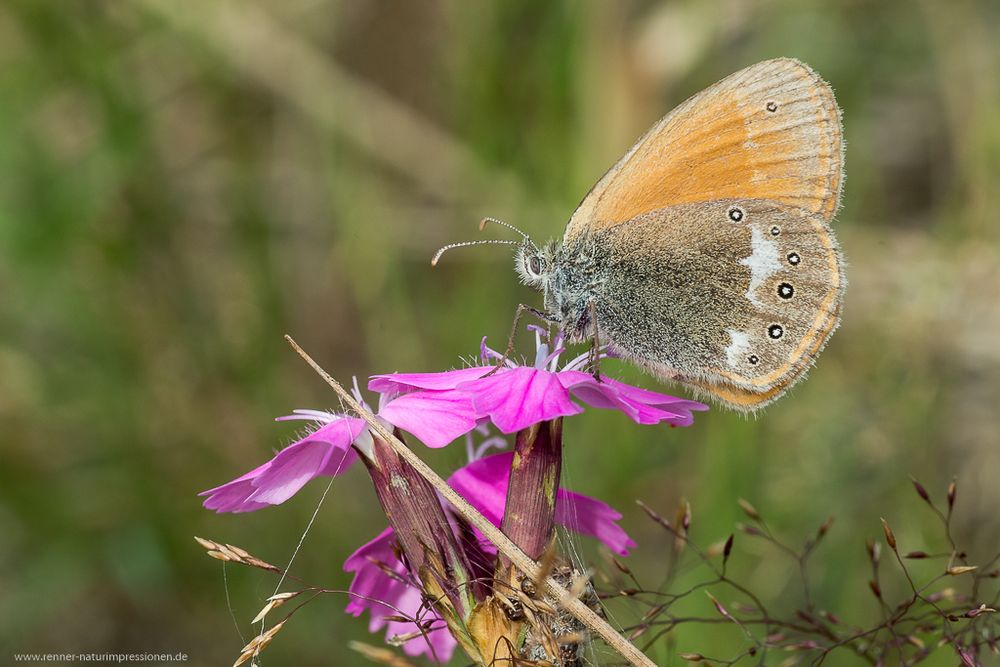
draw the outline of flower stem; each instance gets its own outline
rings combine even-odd
[[[453,507],[457,513],[461,515],[495,545],[497,549],[528,577],[538,579],[540,572],[540,566],[526,554],[503,533],[448,485],[444,480],[388,430],[371,412],[362,406],[334,379],[307,354],[289,335],[284,338],[293,348],[336,393],[345,404],[367,422],[371,430],[382,438],[400,457],[406,461],[440,493]],[[548,594],[559,600],[565,609],[600,637],[631,664],[636,667],[657,667],[654,663],[589,607],[551,577],[546,577],[542,582]]]

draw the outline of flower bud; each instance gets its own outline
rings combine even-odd
[[[561,472],[562,450],[562,418],[539,423],[518,432],[508,488],[506,506],[501,526],[504,533],[530,557],[536,560],[540,558],[553,539],[555,522],[555,507]]]

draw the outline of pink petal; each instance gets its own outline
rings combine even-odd
[[[393,609],[376,601],[381,601],[395,606],[394,600],[398,600],[409,585],[385,574],[373,561],[381,562],[404,578],[408,576],[406,569],[393,550],[396,540],[393,529],[389,526],[375,538],[363,545],[347,558],[343,566],[345,571],[355,573],[355,577],[349,588],[352,594],[345,611],[355,616],[360,616],[365,610],[370,610],[373,621],[386,615],[396,613]]]
[[[559,373],[559,378],[564,387],[572,392],[573,396],[593,407],[618,409],[639,424],[652,424],[664,422],[677,426],[687,426],[694,422],[691,410],[705,410],[709,407],[698,402],[663,394],[626,384],[610,378],[602,377],[601,381],[597,381],[592,375],[579,371],[564,371]]]
[[[400,396],[392,400],[381,409],[379,415],[394,425],[413,434],[428,447],[437,448],[442,447],[476,427],[476,416],[471,397],[467,393],[452,391],[418,391]]]
[[[350,449],[336,449],[327,443],[307,440],[298,442],[281,451],[272,461],[272,466],[251,483],[257,488],[248,500],[275,505],[283,503],[294,495],[307,483],[328,469],[334,471],[342,470],[352,462],[355,455]]]
[[[612,387],[604,383],[596,383],[592,378],[590,383],[577,385],[572,390],[573,396],[592,407],[618,410],[639,424],[656,424],[662,421],[672,422],[677,415],[625,399]]]
[[[251,480],[269,467],[271,462],[269,461],[240,477],[223,485],[201,492],[198,496],[208,496],[202,506],[220,513],[225,512],[243,512],[252,511],[268,506],[264,503],[248,501],[249,496],[256,490]]]
[[[478,459],[455,471],[447,480],[451,486],[490,521],[498,527],[501,523],[505,504],[513,452],[504,452]]]
[[[416,632],[420,629],[413,622],[385,621],[385,616],[399,614],[428,620],[437,616],[433,610],[423,609],[420,590],[404,581],[388,576],[374,561],[380,562],[404,578],[408,577],[406,569],[393,550],[396,539],[392,528],[387,528],[375,538],[355,551],[344,563],[344,570],[356,573],[349,588],[352,595],[345,611],[357,617],[367,610],[370,614],[369,631],[376,632],[385,627],[387,639],[394,636]],[[425,655],[430,659],[434,654],[442,662],[447,662],[451,657],[457,644],[444,627],[428,631],[426,635],[413,638],[403,645],[404,651],[410,656]]]
[[[563,371],[559,373],[559,381],[566,389],[571,391],[574,397],[593,407],[607,409],[616,409],[622,412],[635,421],[641,423],[639,412],[633,405],[622,400],[620,393],[608,383],[604,377],[600,383],[589,373],[578,371]]]
[[[320,475],[335,476],[347,469],[356,460],[356,454],[350,446],[353,441],[364,429],[364,421],[353,418],[343,418],[332,421],[284,449],[268,462],[233,481],[200,494],[208,497],[204,502],[205,507],[220,512],[239,512],[252,511],[284,502],[298,491],[310,480]]]
[[[408,656],[424,656],[431,661],[436,657],[439,664],[448,663],[458,643],[447,629],[444,622],[440,620],[424,635],[418,635],[405,642],[401,647]],[[397,600],[397,607],[409,615],[417,617],[422,622],[437,618],[436,612],[428,608],[421,609],[422,599],[420,591],[409,586],[403,596]],[[413,622],[389,621],[386,625],[386,639],[419,631],[419,627]],[[369,623],[369,631],[375,631],[372,627],[373,623]]]
[[[624,383],[610,378],[604,381],[616,388],[624,398],[650,406],[672,411],[704,411],[709,409],[708,405],[695,401],[664,394]]]
[[[240,513],[254,511],[270,506],[266,503],[262,503],[248,500],[255,490],[249,482],[242,482],[237,485],[225,485],[203,502],[203,506],[218,513]]]
[[[595,537],[613,551],[621,555],[628,555],[628,549],[637,545],[617,523],[623,517],[620,513],[597,499],[562,489],[558,489],[555,513],[556,522],[577,533]]]
[[[478,416],[489,416],[500,431],[507,434],[516,432],[538,422],[581,413],[582,408],[569,400],[569,392],[560,384],[557,373],[525,367],[518,367],[462,384],[459,390],[471,392]]]
[[[453,389],[460,383],[480,378],[491,370],[491,366],[481,366],[434,373],[387,374],[371,376],[368,388],[379,393],[394,392],[401,392],[415,389],[436,390],[444,390]]]
[[[449,477],[449,484],[495,525],[500,526],[506,501],[513,452],[504,452],[479,459],[458,470]],[[622,555],[627,555],[628,549],[636,545],[617,523],[623,515],[599,500],[562,489],[558,489],[555,513],[556,522],[575,532],[597,538],[611,550]],[[482,548],[492,554],[497,551],[484,537],[479,536]]]

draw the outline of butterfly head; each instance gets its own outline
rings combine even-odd
[[[515,255],[515,267],[523,283],[539,291],[547,292],[548,282],[554,270],[559,244],[553,241],[539,248],[528,235],[512,225],[494,218],[484,218],[480,224],[480,230],[484,229],[489,222],[510,229],[521,235],[522,240],[486,239],[454,243],[443,247],[436,252],[431,261],[432,265],[436,265],[441,256],[448,250],[459,247],[490,244],[512,245],[517,247]]]
[[[551,241],[540,247],[527,243],[521,245],[515,256],[515,268],[523,284],[543,293],[544,310],[539,313],[546,319],[558,325],[566,338],[576,342],[586,339],[586,306],[588,302],[587,266],[567,255],[561,243],[557,241]]]
[[[550,242],[539,248],[528,239],[518,247],[515,257],[515,268],[523,284],[539,291],[546,292],[555,267],[556,256],[558,249],[556,242]]]

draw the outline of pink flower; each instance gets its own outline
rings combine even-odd
[[[386,626],[386,638],[420,632],[415,623],[384,620],[387,615],[404,615],[424,621],[438,617],[433,611],[423,605],[419,589],[393,549],[397,539],[392,529],[388,528],[358,549],[345,561],[344,570],[356,573],[349,590],[353,595],[345,611],[357,617],[367,609],[370,614],[369,630],[374,632]],[[451,475],[448,483],[493,523],[499,527],[504,512],[513,452],[504,452],[473,461]],[[625,556],[635,543],[617,523],[622,515],[601,501],[559,488],[556,504],[556,522],[571,530],[595,537],[616,553]],[[432,656],[431,645],[438,659],[446,663],[457,644],[442,622],[431,626],[425,637],[417,634],[403,645],[407,654]],[[496,548],[477,534],[479,554],[470,554],[470,560],[482,560],[484,554],[495,556]],[[399,576],[394,577],[386,573],[382,566],[386,566]]]
[[[457,470],[449,479],[449,484],[495,525],[500,526],[505,507],[513,452],[503,452],[476,460]],[[635,544],[617,523],[622,515],[601,501],[560,488],[557,493],[555,512],[557,523],[575,532],[597,538],[615,553],[625,556]],[[482,545],[489,553],[496,553],[495,548],[490,542],[482,539]]]
[[[490,419],[502,433],[510,434],[539,422],[580,413],[584,410],[573,398],[592,407],[618,409],[639,424],[665,423],[685,427],[693,422],[692,411],[707,410],[706,405],[629,385],[603,376],[600,381],[582,370],[588,355],[582,355],[559,369],[558,364],[563,347],[551,352],[536,329],[537,352],[535,366],[518,366],[509,361],[497,373],[487,375],[494,367],[486,365],[436,373],[394,374],[372,376],[368,388],[381,394],[379,416],[389,424],[408,432],[429,447],[440,448],[472,430],[479,420]],[[351,447],[369,432],[361,419],[315,410],[295,410],[293,415],[278,420],[302,419],[319,423],[321,427],[278,453],[272,460],[234,480],[201,493],[206,508],[221,512],[247,512],[284,502],[317,476],[338,476],[357,459]],[[501,356],[485,346],[485,339],[481,349],[484,360]]]
[[[203,506],[218,512],[247,512],[282,503],[299,491],[306,483],[319,476],[338,476],[357,459],[352,445],[369,436],[366,424],[362,419],[326,412],[311,410],[296,410],[290,415],[277,420],[307,420],[320,424],[319,428],[285,448],[268,462],[232,481],[199,494],[207,497]],[[443,447],[476,426],[471,399],[467,394],[449,391],[405,394],[384,402],[378,415],[391,425],[408,431],[430,447]]]
[[[618,409],[638,424],[666,423],[676,426],[687,426],[693,423],[692,411],[708,410],[708,406],[698,402],[671,396],[629,385],[607,377],[596,379],[592,374],[578,370],[586,364],[588,355],[582,355],[559,369],[558,362],[561,354],[560,339],[555,339],[556,350],[550,354],[548,344],[542,342],[540,332],[536,329],[537,354],[534,366],[519,366],[509,361],[496,373],[487,376],[494,366],[486,365],[437,373],[388,374],[373,376],[368,388],[386,395],[423,396],[449,390],[468,394],[474,403],[476,418],[489,418],[500,431],[510,434],[539,422],[577,414],[584,410],[573,398],[592,407]],[[486,347],[484,338],[482,356],[484,361],[502,356]]]
[[[385,627],[387,638],[417,633],[417,635],[402,645],[403,651],[412,656],[427,654],[443,663],[450,660],[457,643],[433,609],[423,603],[421,590],[417,582],[411,580],[409,572],[395,551],[396,538],[392,528],[386,528],[383,532],[354,552],[344,563],[345,571],[356,573],[350,588],[352,597],[344,611],[359,618],[366,609],[370,613],[369,632],[375,633]],[[390,615],[414,618],[422,622],[439,619],[421,635],[416,623],[385,619]],[[395,577],[386,573],[383,567],[395,573]]]
[[[247,512],[282,503],[299,491],[307,482],[318,476],[336,476],[351,466],[358,456],[350,445],[366,430],[363,420],[325,413],[309,411],[309,418],[324,424],[316,430],[284,449],[269,461],[238,478],[220,486],[201,492],[199,496],[207,496],[203,507],[220,512]],[[308,411],[296,411],[296,415],[279,419],[306,418],[300,414]]]

